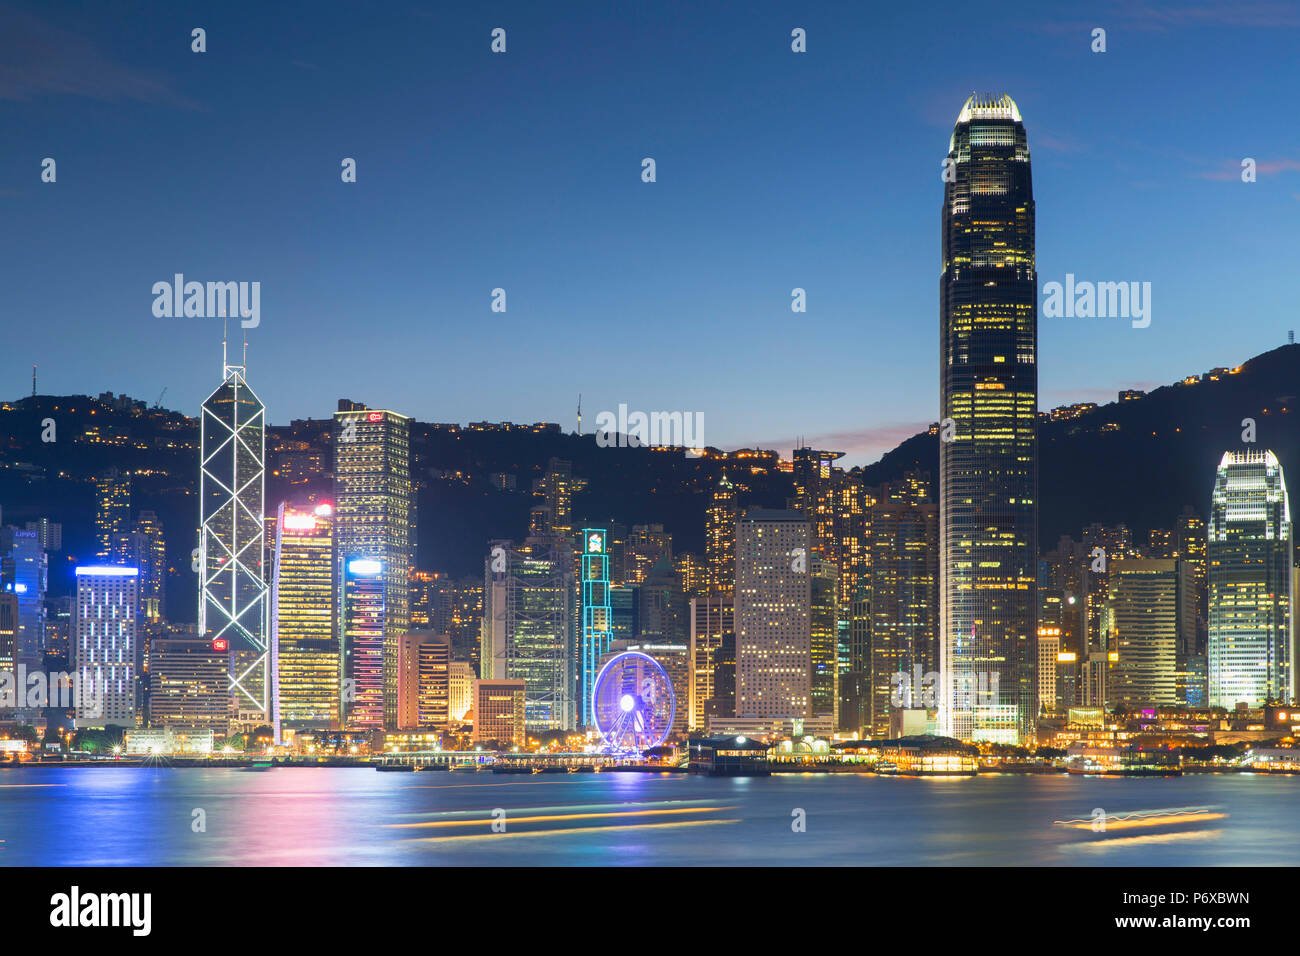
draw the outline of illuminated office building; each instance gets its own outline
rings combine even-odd
[[[1269,701],[1290,704],[1295,696],[1290,614],[1293,547],[1288,498],[1282,466],[1272,451],[1225,452],[1217,469],[1208,532],[1208,705],[1231,709],[1242,703],[1257,708]]]
[[[62,525],[47,518],[41,518],[35,521],[30,521],[25,523],[26,530],[37,532],[41,548],[48,553],[61,551],[62,543]]]
[[[698,596],[702,597],[707,594],[707,569],[701,559],[696,555],[688,553],[682,553],[675,556],[672,562],[673,570],[681,584],[683,594],[689,598]]]
[[[398,730],[439,729],[446,727],[450,718],[451,689],[450,684],[451,646],[447,635],[427,632],[409,632],[400,639]]]
[[[366,555],[345,557],[343,564],[343,600],[340,612],[343,657],[342,722],[345,730],[377,730],[385,728],[385,668],[387,597],[388,576],[382,560]]]
[[[835,563],[838,550],[835,535],[835,504],[832,483],[833,462],[844,456],[843,452],[818,450],[807,447],[793,449],[792,473],[794,482],[794,496],[790,503],[792,509],[800,512],[810,521],[810,548],[814,552]]]
[[[472,709],[473,695],[474,672],[469,662],[452,660],[448,666],[448,701],[449,719],[454,722],[461,722]]]
[[[6,526],[0,529],[0,590],[14,596],[17,604],[17,623],[13,651],[14,666],[24,666],[28,672],[43,670],[47,626],[48,556],[41,547],[39,531]],[[38,716],[38,711],[20,706],[16,714],[20,719],[33,720]]]
[[[717,652],[729,634],[734,645],[734,605],[729,589],[725,592],[716,592],[705,597],[690,600],[689,649],[690,679],[687,687],[678,690],[679,701],[684,701],[690,731],[707,728],[708,704],[716,695],[716,676]],[[733,711],[724,716],[734,716]]]
[[[625,569],[624,582],[630,585],[640,585],[645,581],[651,570],[662,559],[666,559],[671,567],[673,556],[671,535],[664,531],[662,524],[634,525],[626,541],[624,553]]]
[[[76,569],[76,633],[74,666],[80,685],[76,719],[78,727],[134,727],[136,723],[136,604],[138,592],[138,569],[118,566],[81,566]]]
[[[410,475],[410,418],[391,411],[374,410],[343,399],[334,417],[335,464],[334,479],[335,533],[337,552],[346,556],[362,555],[380,561],[385,570],[386,626],[383,656],[383,717],[386,727],[396,727],[397,712],[399,636],[409,631],[409,573],[414,561],[415,523],[413,488]]]
[[[727,596],[733,592],[735,581],[735,544],[736,522],[738,518],[737,488],[724,472],[715,488],[707,511],[705,552],[706,574],[706,587],[711,595]]]
[[[521,747],[525,744],[526,728],[525,710],[526,690],[524,680],[492,679],[474,680],[474,713],[473,738],[475,742],[491,742],[503,747]]]
[[[582,551],[580,561],[581,640],[577,682],[577,725],[586,727],[592,720],[591,712],[592,688],[602,659],[610,647],[613,625],[606,529],[587,528],[582,530]]]
[[[1175,557],[1175,536],[1173,531],[1169,529],[1150,529],[1148,537],[1148,545],[1146,557],[1152,559],[1170,559]]]
[[[1115,654],[1109,677],[1109,702],[1133,709],[1179,705],[1176,680],[1179,638],[1179,595],[1187,586],[1180,578],[1179,563],[1172,559],[1129,560],[1112,563],[1109,567],[1108,630],[1107,647]]]
[[[736,650],[735,704],[737,717],[809,717],[811,701],[811,648],[809,554],[811,529],[808,519],[796,511],[750,509],[737,524],[735,606]]]
[[[414,630],[439,630],[439,624],[449,620],[452,600],[452,582],[446,573],[413,570],[409,577],[409,626]]]
[[[19,612],[17,596],[11,592],[0,590],[0,675],[11,674],[13,682],[13,701],[5,701],[3,692],[0,692],[0,718],[10,719],[14,710],[6,704],[20,704],[17,696],[19,692],[15,661],[15,651],[19,629]]]
[[[546,474],[534,482],[533,493],[544,501],[544,525],[530,531],[530,535],[549,537],[567,542],[574,531],[572,503],[574,494],[586,487],[586,480],[572,475],[572,462],[552,457],[548,462]]]
[[[338,581],[333,529],[334,509],[330,503],[323,502],[305,509],[281,504],[277,510],[272,595],[272,628],[278,661],[277,676],[280,719],[283,725],[296,730],[340,729],[341,655],[337,613]]]
[[[149,664],[149,725],[155,727],[209,729],[223,734],[229,723],[229,695],[228,652],[221,642],[195,635],[181,636],[155,637],[151,645]]]
[[[17,677],[14,657],[19,628],[19,612],[17,596],[11,592],[0,590],[0,674],[12,674],[14,683],[13,692],[15,696],[13,703],[17,704]],[[8,718],[12,710],[0,699],[0,717]]]
[[[147,621],[154,622],[166,619],[166,587],[167,569],[166,546],[163,525],[153,510],[142,510],[134,523],[135,551],[131,563],[140,568],[140,595],[141,617]]]
[[[944,178],[942,271],[940,289],[941,335],[941,417],[940,476],[941,671],[944,675],[941,733],[965,740],[1029,741],[1035,729],[1037,526],[1037,278],[1035,262],[1035,215],[1027,138],[1020,112],[1010,97],[972,96],[964,103],[951,137]],[[990,693],[971,692],[982,680]]]
[[[1185,655],[1205,655],[1208,632],[1208,571],[1206,559],[1207,543],[1207,531],[1205,521],[1191,506],[1187,506],[1177,520],[1174,531],[1174,556],[1188,565],[1193,586],[1188,598],[1195,616],[1195,635],[1182,650]]]
[[[228,364],[223,341],[223,382],[204,402],[201,409],[200,534],[199,554],[200,584],[197,634],[228,642],[232,661],[231,688],[239,717],[245,723],[264,723],[278,727],[272,691],[274,664],[270,643],[269,590],[266,583],[264,510],[265,408],[245,381],[245,366]]]
[[[1038,632],[1038,698],[1041,712],[1051,712],[1057,710],[1057,667],[1059,662],[1060,648],[1059,628],[1040,626]]]
[[[121,472],[115,468],[95,479],[96,501],[95,533],[98,545],[96,559],[105,564],[123,564],[130,557],[121,548],[122,540],[119,536],[130,532],[131,491],[132,483],[130,474]]]
[[[833,716],[838,727],[839,711],[839,630],[838,577],[835,565],[825,557],[815,554],[810,557],[808,566],[810,585],[810,716]]]
[[[525,711],[529,732],[573,729],[575,718],[575,662],[572,658],[571,625],[574,585],[572,553],[569,544],[547,536],[531,537],[517,548],[508,541],[489,541],[489,554],[485,560],[484,603],[480,676],[489,680],[523,680],[527,689]]]
[[[913,473],[874,492],[871,511],[870,566],[866,576],[870,626],[865,732],[882,739],[889,735],[891,707],[900,701],[914,708],[926,705],[927,701],[901,697],[895,677],[900,672],[909,676],[901,686],[915,690],[917,667],[922,675],[938,671],[939,548],[938,543],[938,509],[931,501],[929,480],[923,474]],[[931,693],[938,694],[943,687],[935,687]]]

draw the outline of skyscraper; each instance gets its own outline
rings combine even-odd
[[[131,475],[115,468],[96,478],[96,511],[95,528],[98,547],[96,555],[97,560],[106,564],[123,563],[129,556],[121,552],[121,536],[130,531],[131,489]]]
[[[714,490],[707,512],[705,555],[707,588],[710,594],[728,596],[733,592],[735,581],[735,538],[737,515],[737,488],[724,472]]]
[[[613,628],[606,529],[587,528],[582,531],[582,552],[580,562],[581,640],[579,654],[577,682],[578,686],[576,723],[586,727],[591,720],[591,692],[600,663],[610,646]]]
[[[715,698],[716,653],[726,638],[730,637],[734,649],[734,605],[730,588],[690,601],[689,650],[690,682],[688,688],[678,690],[679,704],[684,704],[687,709],[689,730],[705,729],[707,725],[708,703]],[[733,711],[726,716],[735,716]]]
[[[154,640],[150,650],[149,724],[156,727],[205,728],[224,733],[229,723],[229,690],[228,653],[214,647],[214,641],[193,635],[160,637]]]
[[[625,566],[624,583],[631,585],[640,585],[645,581],[651,570],[662,559],[666,559],[671,566],[673,554],[671,534],[665,532],[662,524],[634,525],[626,541],[624,554]]]
[[[1208,704],[1233,709],[1239,702],[1255,708],[1271,700],[1289,704],[1295,696],[1290,614],[1293,548],[1288,498],[1282,466],[1272,451],[1225,452],[1217,470],[1208,529],[1209,599]]]
[[[271,602],[274,644],[277,649],[279,710],[282,723],[294,729],[338,729],[341,680],[341,648],[337,612],[338,583],[333,531],[333,505],[323,502],[310,508],[293,508],[282,503],[277,511],[275,553]]]
[[[796,511],[752,509],[737,523],[735,605],[735,714],[739,717],[810,717],[812,661],[808,559],[810,543],[810,522]]]
[[[838,575],[833,561],[820,555],[811,555],[808,567],[810,590],[810,716],[833,716],[838,727],[839,711],[839,674],[840,668],[839,631]]]
[[[153,510],[142,510],[135,521],[134,533],[137,537],[137,553],[133,562],[140,568],[140,601],[142,618],[149,621],[157,621],[166,618],[166,585],[167,567],[165,539],[163,525]]]
[[[342,724],[346,730],[379,730],[385,727],[385,654],[388,631],[386,620],[388,576],[381,560],[359,555],[343,558],[343,600],[340,612],[343,652]]]
[[[426,631],[410,631],[400,639],[399,694],[398,730],[442,729],[449,722],[451,646],[447,635]]]
[[[13,667],[23,666],[30,672],[43,670],[46,635],[46,598],[48,587],[48,556],[41,546],[39,531],[6,526],[0,529],[0,590],[15,595],[17,607],[17,627],[13,639]],[[18,716],[27,721],[38,716],[35,710],[19,706]]]
[[[526,686],[525,717],[529,732],[573,729],[575,668],[570,641],[574,586],[572,554],[569,543],[546,536],[529,538],[517,548],[508,541],[492,541],[485,566],[481,675],[485,681],[522,680]]]
[[[84,566],[76,568],[76,632],[74,665],[79,682],[76,719],[79,726],[101,727],[108,726],[132,727],[136,725],[136,675],[135,654],[138,569],[118,566]]]
[[[1108,636],[1107,645],[1115,656],[1109,683],[1109,697],[1112,702],[1132,708],[1164,706],[1174,706],[1179,703],[1176,682],[1179,635],[1179,596],[1185,589],[1178,562],[1172,559],[1129,560],[1110,564],[1107,614]]]
[[[889,734],[891,707],[900,700],[896,675],[907,674],[903,687],[915,688],[917,667],[924,676],[937,667],[939,561],[937,508],[932,502],[928,475],[913,473],[874,492],[875,504],[871,507],[870,569],[865,579],[868,587],[870,630],[867,672],[868,695],[864,724],[872,736],[883,737]],[[922,707],[926,700],[907,700],[909,707]]]
[[[336,413],[334,491],[336,547],[343,557],[363,556],[380,561],[385,568],[385,617],[383,701],[385,727],[397,727],[399,638],[409,630],[409,573],[414,557],[415,512],[410,470],[410,418],[391,411],[375,410],[344,400]]]
[[[970,96],[959,113],[944,166],[944,199],[942,213],[940,455],[942,730],[960,738],[1021,742],[1033,735],[1035,716],[1037,529],[1037,278],[1035,260],[1035,214],[1027,137],[1018,106],[1008,97]],[[987,694],[969,692],[982,682]]]
[[[201,449],[200,498],[201,533],[198,559],[201,575],[198,616],[198,635],[228,642],[232,662],[231,689],[240,711],[252,721],[274,723],[275,716],[271,676],[274,670],[269,639],[269,605],[265,569],[264,504],[265,408],[245,381],[245,366],[227,364],[223,341],[223,382],[202,404],[200,433]]]

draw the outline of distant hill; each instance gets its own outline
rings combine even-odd
[[[1040,428],[1040,545],[1050,548],[1061,534],[1075,535],[1089,522],[1126,523],[1141,541],[1152,527],[1170,527],[1186,503],[1207,515],[1216,466],[1225,450],[1241,448],[1242,418],[1255,418],[1258,448],[1273,448],[1294,483],[1300,472],[1300,442],[1296,406],[1300,392],[1300,346],[1285,346],[1251,359],[1237,370],[1157,389],[1138,399],[1107,404],[1068,420],[1044,422]],[[526,532],[532,480],[541,476],[551,456],[568,460],[587,486],[574,497],[577,522],[661,523],[674,537],[674,551],[702,553],[706,504],[723,467],[719,460],[687,458],[680,452],[598,447],[593,435],[564,434],[555,429],[452,429],[414,422],[412,444],[420,567],[458,575],[480,575],[486,542],[492,538],[521,538]],[[196,583],[188,562],[197,537],[198,421],[120,397],[110,402],[84,396],[36,396],[0,404],[0,520],[19,525],[44,515],[64,525],[64,549],[51,562],[52,590],[68,594],[74,564],[93,555],[94,475],[114,466],[135,471],[132,510],[154,509],[164,524],[172,572],[168,586],[169,612],[177,621],[193,620]],[[923,432],[856,473],[871,486],[919,467],[937,477],[938,437]],[[793,489],[789,474],[757,464],[729,474],[748,488],[745,504],[782,508]],[[320,421],[273,427],[268,436],[268,469],[275,469],[275,446],[303,440],[330,459],[326,423]],[[268,511],[282,500],[314,489],[329,494],[329,479],[291,487],[271,473],[266,496]],[[515,475],[515,491],[494,489],[488,478],[493,472]],[[41,442],[43,420],[56,419],[57,441]]]
[[[1169,528],[1186,504],[1207,517],[1216,468],[1225,450],[1244,450],[1242,420],[1253,417],[1256,424],[1256,449],[1273,449],[1282,463],[1290,494],[1299,491],[1300,461],[1300,345],[1286,345],[1251,359],[1234,371],[1197,376],[1195,384],[1180,383],[1158,388],[1140,398],[1103,405],[1074,419],[1040,424],[1040,545],[1051,548],[1062,533],[1078,537],[1083,526],[1091,522],[1124,523],[1134,531],[1135,540],[1144,540],[1150,528]],[[938,437],[924,432],[909,439],[862,472],[868,485],[890,480],[917,466],[938,476]]]

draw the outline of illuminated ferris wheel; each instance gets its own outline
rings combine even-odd
[[[676,700],[672,684],[664,668],[652,658],[642,652],[628,651],[615,655],[600,670],[594,683],[592,697],[593,722],[603,737],[607,749],[618,751],[642,751],[663,744],[671,728],[675,712]]]

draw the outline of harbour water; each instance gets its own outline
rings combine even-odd
[[[260,774],[210,768],[18,768],[0,772],[0,865],[400,866],[495,865],[1026,865],[1111,866],[1294,865],[1300,862],[1300,776],[1194,774],[1176,778],[1085,778],[1062,775],[984,775],[974,778],[892,778],[869,775],[778,774],[768,778],[713,778],[681,774],[612,773],[520,776],[490,774],[378,773],[368,768],[278,768]],[[1211,823],[1135,836],[1064,829],[1056,821],[1185,807],[1215,807]]]

